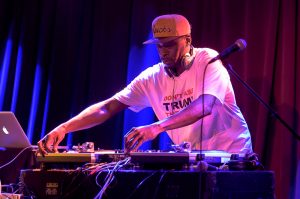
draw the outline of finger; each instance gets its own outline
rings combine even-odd
[[[129,135],[128,133],[126,138],[125,136],[125,146],[126,148],[130,148],[135,142],[138,138],[139,137],[139,133],[137,132],[132,131]]]
[[[44,148],[43,140],[42,140],[37,143],[38,147],[38,152],[40,152],[43,157],[47,154],[48,154],[46,150]]]
[[[142,137],[141,138],[137,140],[136,144],[133,146],[132,151],[135,151],[144,143]]]
[[[53,139],[48,135],[47,137],[46,135],[44,146],[46,151],[49,152],[53,152],[52,148],[51,150],[51,146],[53,143]]]
[[[136,146],[136,144],[140,138],[142,136],[139,134],[135,134],[129,141],[128,143],[131,145],[129,147],[130,149],[134,147],[135,144]]]
[[[58,153],[58,146],[61,141],[61,139],[56,140],[53,144],[53,151],[54,153]]]
[[[124,137],[125,141],[125,143],[129,141],[134,135],[135,128],[132,128],[129,132],[128,131]]]
[[[125,142],[125,148],[129,151],[130,151],[135,142],[135,137],[137,136],[133,137],[129,139]]]
[[[52,151],[55,153],[58,153],[58,144],[59,143],[55,144],[54,143]]]
[[[130,149],[133,143],[133,139],[132,139],[125,141],[125,149],[128,151],[130,151]]]
[[[129,151],[136,150],[141,144],[139,143],[142,143],[143,137],[140,135],[136,135],[138,136],[133,137],[131,143],[130,141],[128,147]]]

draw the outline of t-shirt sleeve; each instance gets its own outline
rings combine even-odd
[[[147,70],[138,75],[129,85],[128,85],[122,90],[114,95],[113,97],[122,103],[128,105],[130,110],[137,112],[145,108],[150,106],[149,101],[147,97],[145,89],[145,85],[147,80],[146,76],[147,72]]]
[[[226,69],[223,65],[221,61],[218,60],[208,65],[205,72],[204,73],[204,69],[198,72],[202,72],[201,85],[203,85],[203,75],[205,79],[204,84],[204,94],[209,94],[214,96],[219,99],[219,101],[223,104],[225,100],[226,93],[230,82],[230,78],[228,73]],[[214,57],[217,55],[217,52],[210,49],[210,50],[206,52],[203,56],[203,58],[207,64],[212,57]]]

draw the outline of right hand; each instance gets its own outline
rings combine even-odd
[[[152,124],[133,128],[124,136],[125,142],[125,152],[128,153],[131,151],[136,151],[143,143],[147,141],[152,140],[157,137],[158,134],[162,132],[162,129],[155,123]]]
[[[38,146],[38,150],[37,152],[41,154],[43,156],[49,152],[58,152],[58,149],[57,149],[60,142],[64,139],[65,135],[67,132],[64,126],[60,125],[54,129],[40,140],[37,144]]]

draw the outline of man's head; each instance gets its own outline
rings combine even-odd
[[[184,66],[182,66],[183,60],[186,56],[191,50],[191,26],[187,19],[184,16],[176,14],[167,14],[169,15],[164,15],[156,17],[152,22],[152,26],[153,38],[144,42],[144,44],[156,44],[158,51],[160,57],[163,63],[168,67],[173,68],[175,72],[179,74],[184,71]]]

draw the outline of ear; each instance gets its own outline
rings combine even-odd
[[[186,37],[186,43],[187,45],[191,45],[191,42],[192,40],[190,36]]]

